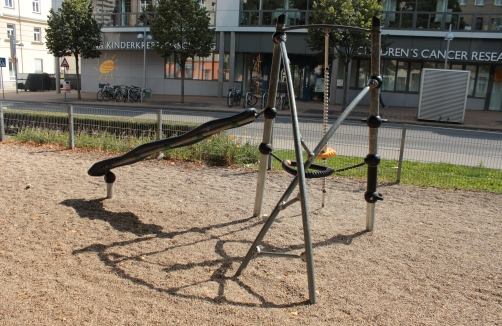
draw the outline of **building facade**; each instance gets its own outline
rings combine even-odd
[[[467,105],[467,109],[502,111],[502,0],[416,0],[412,1],[382,0],[382,34],[386,45],[382,50],[382,76],[385,82],[381,93],[387,106],[418,107],[422,68],[452,69],[470,70],[470,78]],[[205,6],[211,18],[211,24],[216,30],[216,45],[212,54],[206,58],[194,58],[188,63],[185,75],[185,95],[225,96],[230,86],[239,85],[244,91],[252,88],[257,93],[268,88],[268,83],[273,45],[271,39],[277,17],[284,12],[287,25],[309,25],[309,15],[313,9],[313,0],[200,0],[201,6]],[[102,58],[82,61],[82,79],[84,91],[97,91],[99,83],[134,85],[151,89],[154,94],[181,94],[180,73],[177,65],[170,58],[164,59],[149,48],[154,40],[149,38],[149,27],[144,22],[155,6],[155,0],[93,0],[96,19],[103,24]],[[313,100],[319,91],[321,67],[316,63],[315,55],[305,42],[306,30],[288,31],[287,47],[293,76],[295,96],[300,100],[306,101]],[[349,70],[349,99],[354,97],[365,84],[370,72],[368,54],[365,49],[360,49],[358,57],[352,61]],[[335,60],[332,71],[337,74],[336,83],[331,86],[332,96],[337,103],[341,103],[344,65]],[[450,42],[444,39],[450,27],[454,37]]]
[[[12,90],[16,89],[16,61],[17,67],[18,82],[22,84],[27,74],[32,73],[43,73],[54,74],[55,70],[55,59],[48,51],[45,44],[45,30],[47,27],[47,17],[53,5],[53,1],[49,0],[1,0],[0,9],[0,34],[0,57],[6,59],[6,67],[2,68],[3,87],[7,90]],[[10,40],[12,36],[15,40],[12,46]]]

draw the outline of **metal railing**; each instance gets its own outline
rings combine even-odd
[[[72,106],[71,111],[63,107],[42,107],[23,104],[12,105],[2,109],[0,121],[4,123],[1,127],[1,134],[14,135],[28,129],[43,131],[51,130],[60,133],[69,133],[70,127],[68,116],[78,119],[78,123],[73,125],[74,135],[96,136],[91,140],[95,145],[110,139],[123,140],[136,140],[128,142],[116,142],[116,148],[125,151],[131,149],[140,142],[146,142],[165,137],[180,135],[187,131],[175,123],[169,124],[169,129],[163,129],[160,135],[157,129],[162,121],[191,123],[197,125],[216,119],[227,117],[229,113],[189,112],[170,110],[161,110],[152,112],[79,106]],[[383,125],[379,129],[379,153],[383,161],[391,161],[390,165],[380,164],[379,173],[394,174],[396,182],[405,181],[408,174],[432,174],[441,184],[454,187],[453,176],[443,172],[414,170],[413,166],[403,169],[403,162],[438,163],[446,163],[483,169],[493,169],[502,170],[502,133],[450,128],[410,125]],[[366,123],[349,121],[341,126],[330,140],[327,145],[337,151],[339,157],[354,157],[363,159],[367,154],[368,135]],[[287,159],[294,160],[294,147],[291,129],[291,122],[289,117],[278,116],[274,124],[273,137],[273,148]],[[255,122],[245,126],[225,131],[229,138],[241,144],[248,143],[256,147],[260,144],[263,131],[264,119],[259,119]],[[311,149],[323,136],[322,120],[317,119],[300,118],[301,137]],[[6,119],[5,114],[10,111],[38,111],[39,115],[34,121],[26,121],[25,116],[10,115]],[[104,128],[95,124],[95,116],[110,118],[114,121],[113,127]],[[140,121],[150,121],[152,126],[149,130],[131,128],[129,120]],[[85,142],[87,138],[79,139],[74,146],[84,147],[93,145]],[[40,111],[59,113],[63,118],[54,115],[44,116]],[[280,168],[280,163],[274,160],[271,164],[271,168]],[[69,135],[68,144],[72,144],[73,135]],[[492,180],[496,183],[502,183],[502,180]],[[342,167],[335,165],[334,170]],[[115,119],[119,117],[127,119]]]

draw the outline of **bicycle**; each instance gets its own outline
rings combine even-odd
[[[141,88],[136,86],[132,86],[124,86],[125,91],[124,102],[138,101],[140,99],[141,93]]]
[[[245,98],[243,102],[243,107],[249,107],[253,106],[257,103],[258,99],[256,95],[254,95],[253,89],[252,87],[248,93],[247,91]]]
[[[101,84],[98,85],[100,89],[97,93],[97,100],[100,101],[108,101],[113,98],[114,98],[113,91],[112,87],[108,86],[110,85],[109,83],[103,84],[99,83]]]
[[[240,105],[241,97],[241,93],[238,85],[237,87],[231,88],[230,87],[229,91],[227,99],[227,104],[230,108],[231,107],[234,105]]]
[[[261,107],[261,109],[265,109],[266,105],[267,105],[268,97],[268,90],[262,90]]]
[[[289,110],[289,98],[288,93],[282,92],[280,92],[278,97],[276,107],[279,110],[285,110],[286,106]]]

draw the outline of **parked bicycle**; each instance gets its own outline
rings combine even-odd
[[[268,90],[262,90],[261,107],[261,109],[265,109],[266,105],[267,105],[268,97]]]
[[[109,100],[114,98],[114,90],[112,86],[111,88],[109,83],[103,84],[99,83],[101,84],[98,85],[100,89],[97,93],[97,100],[100,101],[109,101]]]
[[[256,95],[254,95],[254,91],[252,87],[248,93],[247,91],[245,98],[243,102],[243,107],[249,107],[253,106],[257,103],[258,99]]]
[[[234,105],[240,105],[241,97],[241,93],[238,85],[237,87],[231,88],[230,87],[229,91],[227,99],[227,103],[229,107],[232,107]]]
[[[134,86],[129,86],[131,87],[126,86],[124,87],[125,91],[124,102],[128,101],[126,102],[136,101],[140,100],[142,95],[142,91],[140,87]]]
[[[287,107],[289,110],[289,97],[288,93],[284,92],[280,92],[278,97],[276,105],[277,110],[285,110]]]

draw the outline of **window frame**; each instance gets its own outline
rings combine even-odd
[[[7,24],[7,38],[10,38],[11,35],[16,35],[16,31],[15,24]],[[13,27],[8,27],[11,26]]]
[[[40,10],[40,0],[32,0],[32,12],[34,13],[38,13],[42,12]]]
[[[218,81],[218,74],[219,60],[215,58],[219,58],[217,51],[210,53],[211,61],[208,60],[209,57],[203,58],[199,57],[193,58],[188,58],[185,64],[185,80],[210,81]],[[173,53],[171,56],[165,58],[164,71],[164,79],[181,79],[179,64],[175,62]],[[207,62],[210,62],[211,70],[210,76],[206,80],[206,74],[202,79],[200,75],[201,71],[201,67],[206,67]],[[187,69],[187,65],[191,65],[191,69]],[[224,81],[228,81],[228,78],[224,78]],[[228,52],[224,54],[229,56]]]
[[[485,0],[475,0],[474,3],[475,6],[485,6]]]
[[[41,28],[39,27],[34,27],[34,42],[41,42]]]
[[[5,0],[4,3],[4,7],[13,9],[15,8],[14,5],[14,0]]]

